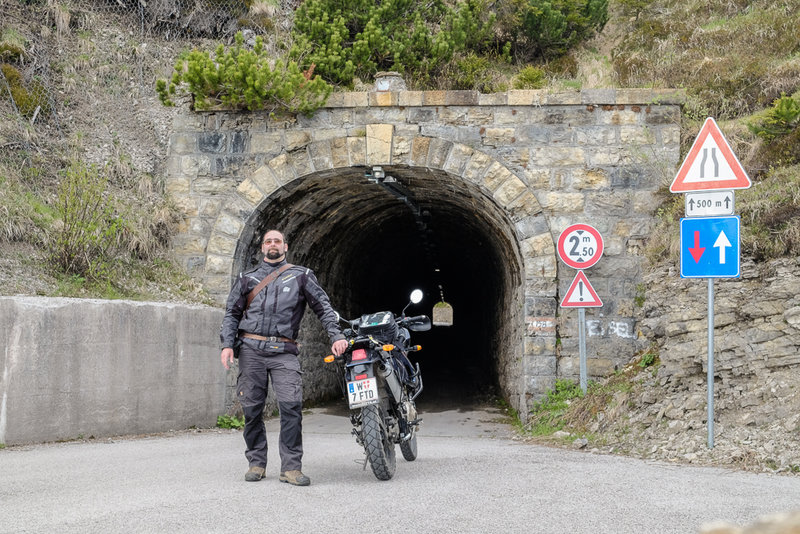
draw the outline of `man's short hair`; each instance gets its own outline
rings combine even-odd
[[[282,231],[275,229],[267,229],[262,235],[261,243],[262,242],[263,244],[264,238],[265,238],[267,233],[272,232],[276,232],[280,234],[284,244],[288,244],[288,243],[284,234]]]

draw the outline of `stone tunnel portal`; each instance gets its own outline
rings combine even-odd
[[[475,186],[458,177],[427,168],[383,166],[385,177],[381,185],[371,167],[353,167],[316,173],[294,181],[273,193],[253,216],[240,240],[234,273],[260,261],[259,239],[268,228],[284,229],[289,246],[288,261],[312,268],[339,312],[347,318],[381,310],[402,311],[412,290],[418,287],[426,293],[422,303],[408,307],[407,314],[432,314],[432,306],[443,298],[455,309],[453,326],[435,326],[428,332],[414,334],[413,340],[424,348],[410,358],[422,367],[425,389],[419,404],[461,406],[489,394],[504,392],[498,370],[514,357],[515,348],[521,346],[522,326],[512,319],[509,310],[522,307],[522,260],[512,228],[501,209]]]

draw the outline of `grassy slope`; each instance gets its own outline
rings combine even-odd
[[[56,295],[203,300],[202,290],[170,262],[167,244],[169,235],[180,224],[179,211],[163,194],[163,160],[172,112],[158,105],[154,92],[155,78],[168,76],[175,57],[188,43],[137,38],[136,33],[118,31],[123,22],[94,14],[60,36],[39,37],[47,28],[39,23],[42,14],[18,5],[2,25],[4,35],[51,49],[42,59],[51,61],[51,90],[58,95],[58,135],[50,125],[33,127],[16,117],[4,98],[0,103],[4,120],[0,130],[0,244],[6,253],[0,261],[1,292]],[[611,0],[609,23],[599,36],[571,54],[577,65],[574,77],[552,77],[551,88],[671,86],[684,87],[689,97],[683,117],[682,139],[687,149],[705,117],[714,115],[757,187],[737,195],[737,205],[745,223],[743,250],[759,259],[800,253],[798,222],[800,169],[790,148],[767,145],[747,130],[754,114],[763,113],[779,95],[800,90],[800,38],[795,25],[800,16],[800,0],[781,1],[707,0]],[[99,165],[110,181],[109,194],[118,199],[131,225],[112,267],[112,279],[97,283],[79,277],[58,275],[47,256],[60,223],[55,204],[62,169],[75,159]],[[648,247],[654,262],[676,256],[676,221],[682,209],[680,197],[664,190],[663,228]],[[514,86],[507,65],[501,81],[497,85]],[[18,271],[40,272],[33,283]],[[278,31],[268,41],[280,41]],[[288,28],[282,21],[273,27]]]

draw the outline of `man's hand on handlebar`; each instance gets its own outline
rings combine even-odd
[[[331,351],[335,356],[339,356],[344,353],[348,346],[348,342],[345,340],[337,340],[332,344]]]

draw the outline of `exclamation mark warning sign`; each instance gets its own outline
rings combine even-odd
[[[586,277],[584,271],[579,270],[575,278],[566,293],[561,303],[561,307],[600,307],[603,305],[601,300],[592,286]]]

